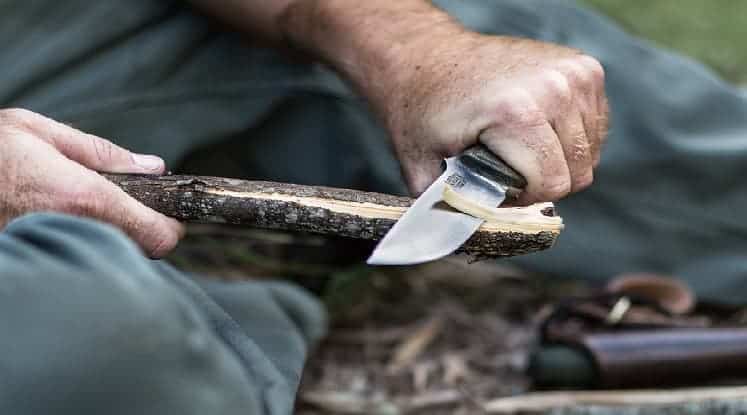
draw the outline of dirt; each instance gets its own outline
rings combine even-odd
[[[479,413],[483,403],[493,398],[524,393],[531,387],[524,369],[535,340],[538,317],[554,298],[585,290],[577,283],[550,282],[506,266],[505,262],[484,262],[470,264],[463,258],[452,258],[421,267],[378,269],[359,265],[371,246],[356,245],[348,240],[332,241],[294,235],[249,231],[225,232],[225,228],[211,226],[191,228],[191,235],[172,259],[180,266],[197,271],[207,270],[231,278],[254,276],[290,278],[318,293],[328,305],[332,318],[331,333],[310,356],[298,395],[297,414],[339,413],[348,414],[464,414]]]

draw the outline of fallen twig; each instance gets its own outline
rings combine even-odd
[[[747,387],[716,387],[712,388],[701,388],[662,390],[599,391],[553,392],[530,393],[511,397],[495,399],[485,404],[484,408],[487,413],[497,414],[539,413],[562,408],[593,405],[595,406],[628,407],[664,405],[691,404],[695,402],[713,400],[740,400],[747,399]]]
[[[388,367],[390,373],[395,373],[413,364],[417,358],[438,335],[443,328],[444,322],[441,317],[435,317],[414,332],[407,338],[395,349],[393,357]]]

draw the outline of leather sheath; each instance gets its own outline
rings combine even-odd
[[[589,333],[578,337],[576,345],[592,358],[598,386],[604,388],[661,387],[713,382],[747,377],[747,328],[729,328],[687,329],[676,328],[674,329],[640,330],[607,333],[603,332]]]
[[[637,280],[627,279],[628,284],[636,283],[637,292],[609,292],[587,297],[569,299],[559,302],[544,320],[540,328],[540,347],[530,359],[530,373],[538,387],[573,388],[628,388],[667,387],[721,383],[747,379],[747,330],[742,319],[736,321],[724,315],[733,314],[738,310],[725,310],[725,314],[709,312],[703,307],[682,314],[674,313],[672,307],[664,307],[659,295],[643,295],[646,281],[638,276]],[[659,279],[657,288],[666,285]],[[647,290],[658,294],[664,290]]]

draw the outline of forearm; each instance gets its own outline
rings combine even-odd
[[[433,39],[441,35],[446,36],[464,30],[451,17],[425,0],[369,0],[365,1],[347,0],[277,0],[269,2],[265,0],[189,0],[194,4],[209,13],[227,22],[240,30],[270,41],[274,44],[305,52],[313,58],[326,62],[345,77],[376,106],[388,100],[386,96],[398,85],[398,78],[408,77],[418,65],[404,49],[414,47],[421,42],[431,42],[423,48],[432,48]]]
[[[288,7],[281,20],[288,41],[295,46],[328,63],[351,81],[370,98],[376,98],[380,91],[392,87],[394,78],[406,75],[418,65],[407,52],[420,43],[424,45],[441,35],[447,36],[464,30],[449,15],[435,7],[427,0],[368,0],[363,2],[352,0],[298,0]]]

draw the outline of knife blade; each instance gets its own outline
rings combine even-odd
[[[460,247],[480,226],[485,220],[454,210],[441,201],[445,186],[450,186],[458,193],[481,205],[495,207],[504,202],[508,189],[515,193],[526,186],[526,180],[518,173],[481,145],[469,149],[460,155],[445,160],[445,170],[410,207],[381,240],[367,261],[368,265],[412,265],[432,261],[448,255]]]

